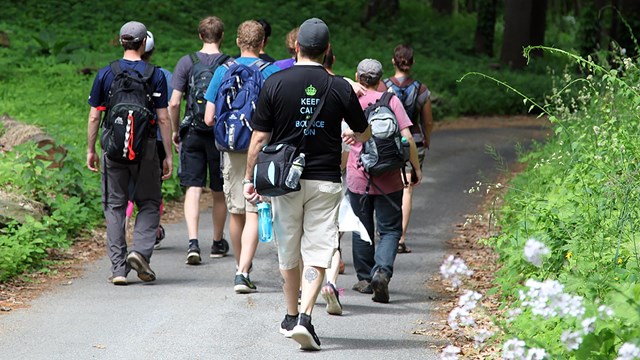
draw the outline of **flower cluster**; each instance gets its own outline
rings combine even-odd
[[[524,255],[527,260],[534,265],[538,267],[542,267],[542,258],[550,253],[550,251],[547,246],[543,243],[532,238],[527,240],[524,249]]]
[[[467,277],[472,275],[473,271],[468,268],[462,259],[456,258],[451,254],[443,263],[440,267],[440,272],[444,280],[445,279],[451,279],[452,284],[454,288],[458,288],[462,283],[461,276]]]
[[[458,354],[460,353],[461,349],[458,347],[451,345],[450,345],[445,348],[444,348],[440,358],[442,360],[458,360]]]
[[[640,359],[640,348],[634,344],[630,343],[624,343],[620,348],[618,352],[618,356],[615,360],[631,360]]]
[[[503,346],[502,359],[507,360],[541,360],[548,356],[547,355],[546,350],[542,348],[531,348],[527,350],[525,342],[517,338],[514,338],[507,341]]]
[[[583,297],[563,293],[564,286],[555,280],[548,280],[541,282],[529,278],[525,284],[528,288],[528,292],[520,291],[520,300],[522,300],[522,305],[526,307],[530,307],[533,314],[538,315],[546,319],[557,316],[562,317],[571,317],[578,318],[583,316],[585,312],[585,308],[583,304]]]

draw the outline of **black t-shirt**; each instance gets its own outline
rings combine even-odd
[[[321,65],[296,65],[288,69],[275,73],[267,79],[261,91],[256,111],[251,120],[252,127],[258,131],[271,132],[270,144],[279,143],[298,144],[307,125],[305,120],[310,119],[326,89],[329,75]],[[306,165],[302,175],[303,179],[341,182],[340,164],[342,147],[341,142],[341,122],[343,118],[354,132],[364,132],[368,124],[356,95],[349,84],[342,78],[334,77],[331,89],[313,127],[309,130],[301,146],[301,152],[305,153]]]

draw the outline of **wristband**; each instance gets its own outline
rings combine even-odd
[[[254,183],[253,182],[253,180],[243,179],[242,182],[243,185],[250,184]]]

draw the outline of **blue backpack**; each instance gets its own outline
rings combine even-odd
[[[216,119],[213,130],[217,148],[221,151],[234,152],[247,152],[252,134],[252,129],[250,125],[250,120],[255,110],[260,91],[264,83],[264,78],[260,72],[270,64],[259,59],[249,65],[241,64],[235,61],[229,65],[223,65],[227,70],[222,78],[215,103],[216,109]]]

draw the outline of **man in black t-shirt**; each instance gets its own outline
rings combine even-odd
[[[298,342],[302,350],[320,350],[320,342],[311,323],[311,314],[323,281],[325,269],[330,266],[332,257],[338,246],[337,212],[342,193],[340,161],[343,140],[349,144],[365,141],[370,137],[371,132],[356,96],[351,87],[343,78],[334,77],[331,88],[327,88],[329,75],[321,65],[329,46],[329,31],[324,22],[316,18],[305,21],[300,27],[296,48],[298,62],[293,67],[274,74],[265,82],[251,124],[254,130],[248,155],[244,189],[245,198],[252,203],[262,199],[253,186],[253,169],[257,155],[263,145],[277,143],[298,144],[302,136],[307,132],[299,151],[305,154],[306,165],[301,177],[301,190],[278,197],[272,197],[274,230],[278,243],[279,265],[285,284],[283,288],[287,306],[287,314],[281,324],[280,332]],[[306,131],[306,122],[311,118],[323,94],[327,92],[327,97],[312,127]],[[343,118],[350,127],[341,134],[341,122]],[[298,289],[302,286],[300,312],[298,314]],[[301,259],[304,265],[302,284],[299,266]]]

